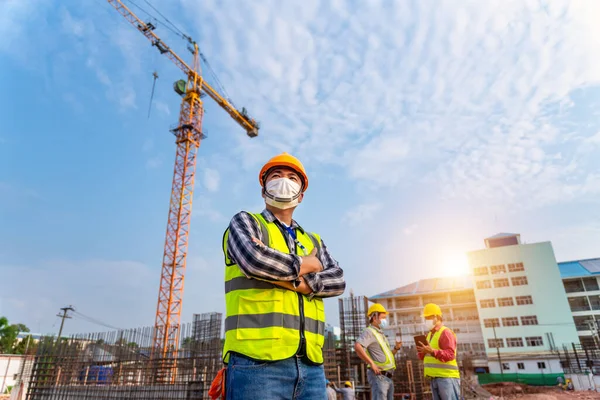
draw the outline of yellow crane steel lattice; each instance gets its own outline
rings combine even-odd
[[[246,110],[238,111],[232,103],[207,83],[202,76],[200,66],[200,53],[197,43],[186,37],[192,45],[193,69],[156,35],[154,24],[144,22],[119,0],[107,0],[125,19],[147,38],[158,51],[170,59],[187,76],[187,81],[181,80],[175,83],[174,89],[182,98],[178,124],[172,131],[175,136],[177,146],[168,220],[155,322],[155,331],[153,339],[153,353],[156,357],[167,358],[177,352],[184,287],[184,281],[192,205],[197,151],[204,136],[202,132],[203,105],[202,98],[207,95],[229,114],[247,133],[250,138],[258,136],[259,124],[247,115]]]

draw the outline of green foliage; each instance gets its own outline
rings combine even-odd
[[[21,343],[17,343],[17,337],[19,333],[24,332],[29,332],[30,330],[23,324],[13,324],[11,325],[6,317],[0,317],[0,353],[7,354],[12,354],[18,351],[24,351],[26,347],[27,342],[22,346],[19,345],[26,340],[21,341]],[[16,354],[23,354],[22,352]]]
[[[14,353],[17,354],[34,354],[37,348],[37,344],[31,335],[29,335],[17,343],[14,347]]]

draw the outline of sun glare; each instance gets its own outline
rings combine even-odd
[[[462,253],[455,253],[444,257],[442,264],[442,271],[445,276],[461,276],[468,275],[469,269],[468,260],[466,254]]]

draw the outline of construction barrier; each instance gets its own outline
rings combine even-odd
[[[557,378],[560,377],[565,381],[565,377],[563,373],[533,374],[508,373],[500,374],[493,374],[490,373],[486,374],[477,374],[480,385],[492,383],[511,382],[520,383],[535,386],[553,386],[557,384]]]

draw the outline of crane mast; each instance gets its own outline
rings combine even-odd
[[[142,22],[121,0],[107,0],[122,16],[147,38],[160,53],[166,56],[186,75],[185,88],[178,87],[176,82],[175,89],[182,97],[178,123],[177,127],[171,130],[175,137],[176,153],[164,250],[155,323],[155,331],[153,339],[153,357],[166,358],[175,356],[179,345],[179,330],[183,300],[185,273],[192,208],[197,151],[204,136],[202,132],[203,104],[202,98],[207,95],[229,114],[246,132],[250,138],[258,135],[259,124],[247,115],[244,108],[239,112],[232,103],[208,84],[201,75],[198,45],[187,37],[188,41],[192,44],[193,66],[192,68],[156,35],[154,24]]]

